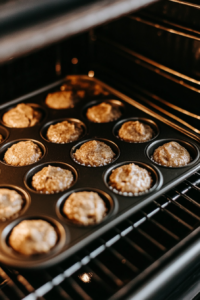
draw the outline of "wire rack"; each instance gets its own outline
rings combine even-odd
[[[155,272],[156,267],[163,257],[168,254],[170,250],[178,244],[200,226],[200,171],[194,174],[175,188],[151,203],[111,230],[89,245],[80,252],[59,264],[49,269],[40,271],[20,271],[9,269],[4,267],[0,268],[0,300],[17,299],[31,300],[38,299],[48,300],[51,299],[90,300],[95,299],[118,299],[119,292],[127,288],[129,283],[134,284],[140,276],[148,273],[152,266]]]

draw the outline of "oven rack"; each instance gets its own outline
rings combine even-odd
[[[9,269],[2,266],[0,270],[0,300],[17,299],[32,300],[39,299],[43,300],[58,299],[79,300],[118,299],[130,290],[134,288],[134,294],[131,299],[145,299],[141,296],[148,295],[147,299],[153,299],[151,287],[156,279],[163,289],[166,283],[166,275],[163,282],[159,281],[168,270],[168,283],[172,286],[173,276],[179,273],[179,280],[187,274],[186,267],[190,265],[190,273],[193,269],[192,265],[198,265],[199,243],[196,239],[200,229],[200,170],[164,195],[155,200],[96,240],[72,257],[49,269],[37,271],[28,271]],[[188,246],[183,250],[183,244]],[[151,281],[147,281],[151,274]],[[168,286],[168,294],[171,288]],[[163,297],[167,296],[162,293]]]

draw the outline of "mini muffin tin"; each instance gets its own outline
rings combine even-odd
[[[34,104],[41,107],[44,112],[44,118],[33,127],[25,128],[11,128],[1,125],[0,131],[6,139],[0,144],[0,187],[7,187],[20,192],[23,196],[24,206],[21,212],[5,222],[0,222],[0,262],[13,267],[24,268],[38,268],[47,267],[57,263],[68,257],[127,217],[167,191],[194,172],[199,168],[199,138],[186,130],[182,131],[177,125],[165,119],[137,102],[96,79],[77,75],[78,78],[95,82],[109,91],[109,95],[100,95],[93,97],[91,92],[86,94],[86,98],[77,100],[73,108],[58,110],[48,108],[45,104],[45,99],[48,93],[61,90],[63,85],[67,83],[70,76],[45,88],[39,92],[13,101],[4,105],[1,111],[1,118],[6,111],[21,102]],[[16,252],[9,246],[8,239],[13,228],[20,222],[27,219],[43,219],[49,221],[56,229],[58,236],[58,243],[49,253],[27,257]],[[62,212],[62,206],[71,193],[80,191],[93,191],[98,193],[105,202],[107,209],[107,214],[101,223],[90,226],[81,226],[70,221]],[[111,189],[109,185],[109,176],[113,169],[132,162],[147,169],[151,174],[154,181],[149,191],[137,195],[123,194]],[[69,189],[55,194],[43,194],[34,190],[31,185],[32,176],[47,165],[57,166],[71,170],[74,177],[74,181]],[[103,141],[110,146],[116,154],[115,158],[110,164],[97,167],[91,167],[78,164],[73,158],[74,151],[87,141],[93,139]],[[165,143],[165,141],[178,141],[189,150],[193,161],[186,166],[178,168],[169,168],[161,166],[151,160],[152,152],[157,146]],[[43,152],[43,157],[37,162],[31,165],[20,167],[11,166],[5,163],[3,159],[6,150],[15,142],[30,140],[37,143]],[[58,144],[49,142],[46,137],[47,130],[50,125],[66,119],[75,120],[81,123],[84,129],[84,134],[76,141],[65,144]],[[140,120],[151,125],[154,129],[156,135],[149,141],[141,143],[128,143],[118,138],[117,131],[122,123],[129,120]],[[122,115],[118,120],[107,123],[95,123],[88,121],[85,114],[87,107],[108,100],[117,101],[122,110]]]

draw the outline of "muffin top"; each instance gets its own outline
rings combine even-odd
[[[11,146],[6,152],[4,156],[4,159],[7,164],[15,166],[24,166],[32,164],[36,162],[42,157],[42,153],[40,149],[37,144],[36,144],[31,141],[21,141],[23,142],[19,142]]]
[[[153,154],[153,160],[158,163],[164,166],[174,167],[178,167],[188,165],[186,164],[190,163],[191,159],[189,152],[182,146],[179,143],[172,141],[161,146],[156,149]]]
[[[46,253],[55,246],[58,238],[55,230],[53,226],[48,222],[43,220],[38,219],[36,220],[25,220],[16,225],[12,231],[9,237],[9,243],[12,248],[16,251],[24,255],[30,256],[30,255]]]
[[[119,106],[107,102],[103,102],[98,105],[88,108],[86,115],[89,120],[96,123],[105,123],[110,122],[116,120],[121,117],[121,112]]]
[[[144,142],[149,140],[152,139],[155,134],[154,133],[153,129],[148,125],[144,123],[142,123],[138,121],[127,121],[129,122],[125,122],[121,127],[118,134],[119,134],[119,137],[125,141],[130,142]]]
[[[8,219],[18,213],[22,208],[23,204],[23,200],[20,194],[15,191],[16,190],[12,190],[5,188],[0,188],[0,220],[3,221],[7,220]]]
[[[42,114],[37,109],[33,107],[29,104],[19,103],[16,107],[11,109],[3,115],[3,121],[7,126],[15,128],[22,128],[31,127],[33,126],[41,120]]]
[[[65,202],[63,208],[63,212],[69,219],[75,223],[85,225],[90,225],[98,223],[102,221],[106,214],[107,209],[104,200],[95,192],[90,192],[84,191],[82,192],[72,193],[69,197]]]
[[[33,188],[42,193],[56,193],[64,190],[70,187],[71,186],[74,179],[71,171],[58,167],[50,166],[46,167],[45,167],[40,171],[35,174],[32,179],[32,184]]]
[[[49,93],[46,98],[45,102],[48,107],[55,109],[66,109],[71,108],[74,106],[73,99],[73,93],[70,89],[69,91],[60,91],[52,93]]]
[[[114,189],[115,189],[120,192],[125,193],[130,193],[135,194],[139,193],[144,192],[150,189],[153,181],[150,174],[149,173],[146,169],[142,168],[137,165],[133,163],[126,165],[124,165],[113,170],[112,173],[109,178],[109,185]]]
[[[71,121],[65,121],[52,125],[48,128],[47,135],[48,140],[52,142],[53,143],[68,143],[74,141],[75,141],[82,135],[83,131],[81,124]]]
[[[115,154],[109,146],[103,142],[97,140],[93,140],[85,143],[79,149],[78,148],[74,154],[74,157],[78,162],[87,166],[89,166],[89,165],[93,167],[98,166],[102,166],[107,164],[111,162],[115,156]]]

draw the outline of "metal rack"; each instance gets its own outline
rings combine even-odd
[[[120,295],[124,297],[130,288],[135,290],[132,299],[151,299],[157,295],[159,288],[151,289],[156,281],[161,287],[166,286],[169,294],[173,284],[173,278],[178,275],[181,280],[184,271],[187,275],[187,267],[193,265],[198,266],[199,248],[198,238],[200,222],[200,175],[199,171],[161,197],[156,200],[96,240],[71,258],[52,268],[41,271],[19,271],[2,267],[0,271],[0,300],[21,299],[28,300],[41,299],[45,300],[54,299],[120,299]],[[160,269],[170,275],[170,280],[166,283],[166,278],[160,275]],[[170,256],[176,262],[176,267],[169,260]],[[141,284],[146,280],[145,287]]]

